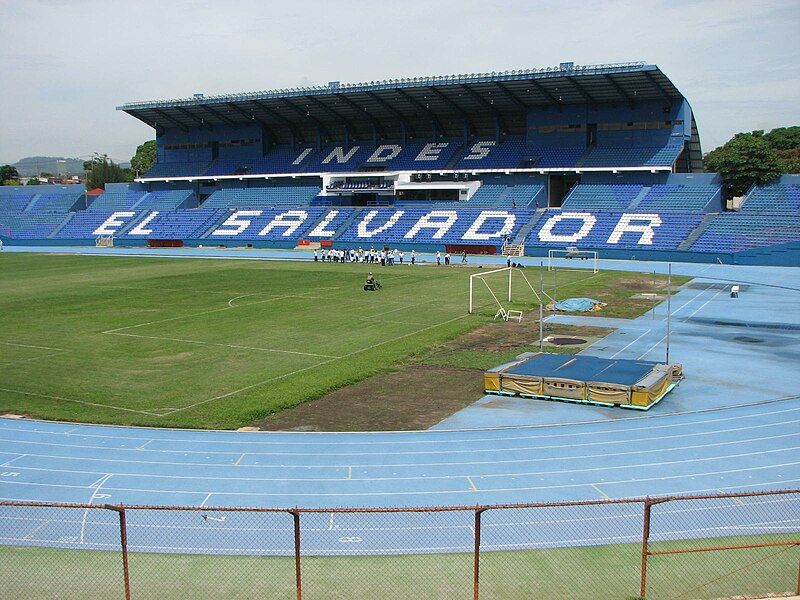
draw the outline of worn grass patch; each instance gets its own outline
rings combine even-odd
[[[237,428],[377,374],[388,373],[455,338],[490,322],[498,307],[488,292],[476,298],[477,314],[467,315],[468,276],[479,268],[396,267],[379,269],[384,291],[373,293],[362,292],[366,266],[292,262],[14,254],[0,256],[0,411],[71,421],[204,428]],[[585,294],[610,303],[603,315],[632,317],[649,309],[648,301],[635,301],[619,280],[637,280],[637,274],[612,272],[544,273],[545,286],[562,297]],[[535,307],[531,295],[516,294],[512,305],[528,311]],[[485,368],[481,361],[465,355],[452,367]],[[539,280],[538,268],[524,270],[533,283]],[[503,280],[492,283],[502,295]]]

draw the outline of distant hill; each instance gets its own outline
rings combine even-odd
[[[84,173],[83,168],[84,159],[76,158],[56,157],[37,156],[33,157],[26,157],[13,164],[22,177],[38,175],[42,173],[50,173],[65,176],[80,175]],[[124,168],[130,167],[128,162],[119,164]]]

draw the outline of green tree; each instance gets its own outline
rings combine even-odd
[[[131,171],[137,176],[142,174],[149,170],[156,162],[157,153],[155,140],[148,140],[137,147],[135,155],[131,158]]]
[[[96,152],[91,161],[84,161],[84,168],[87,172],[87,189],[104,188],[107,183],[115,183],[132,181],[131,173],[128,169],[124,169],[115,163],[105,154],[97,154]]]
[[[4,165],[0,167],[0,185],[12,185],[7,181],[14,180],[19,180],[19,174],[16,168],[10,165]]]
[[[717,172],[721,174],[726,192],[730,196],[743,196],[753,184],[762,185],[778,177],[783,171],[784,166],[764,136],[763,131],[755,131],[750,133],[740,133],[724,145],[710,152],[706,157],[704,162],[706,171]]]
[[[800,126],[785,127],[776,128],[763,136],[769,143],[771,147],[777,151],[787,151],[800,149]]]
[[[41,180],[36,177],[31,177],[26,184],[27,185],[31,186],[32,185],[42,185],[42,184]]]

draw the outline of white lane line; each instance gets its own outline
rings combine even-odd
[[[22,538],[22,542],[23,541],[31,540],[35,534],[52,521],[49,519],[45,519],[37,526]]]
[[[162,416],[158,413],[149,411],[133,409],[111,405],[55,396],[7,388],[0,388],[0,392],[6,392],[19,394],[29,396],[61,401],[75,403],[102,408],[155,416]]]
[[[134,449],[138,450],[142,450],[145,449],[146,446],[156,440],[150,439],[149,439],[136,448]]]
[[[629,343],[610,357],[612,359],[616,358],[620,354],[628,348],[650,333],[652,329],[647,329],[645,332]]]
[[[384,452],[386,456],[445,455],[460,454],[488,454],[498,452],[505,454],[514,451],[534,451],[601,446],[611,444],[619,444],[644,442],[639,436],[630,438],[607,441],[584,442],[579,444],[556,444],[540,446],[522,446],[503,448],[466,449],[418,451]],[[653,436],[644,440],[648,444],[656,440],[674,440],[680,438],[689,438],[780,426],[800,423],[800,419],[775,424],[769,423],[719,430],[661,436]],[[322,452],[247,452],[251,457],[287,457],[374,456],[376,452]],[[673,451],[692,448],[701,448],[753,441],[761,441],[796,436],[796,431],[785,434],[780,434],[728,441],[663,448],[648,448],[648,452]],[[197,455],[236,456],[240,452],[189,450],[144,450],[141,452],[155,452],[159,455]],[[73,445],[65,445],[53,442],[28,441],[23,443],[41,446],[54,446],[58,448],[98,449],[120,451],[136,449],[124,448],[109,448],[105,446]],[[141,458],[133,461],[110,458],[97,459],[93,457],[81,457],[81,460],[105,460],[109,462],[141,462]],[[486,461],[486,464],[497,464],[505,462],[520,462],[517,460]],[[637,452],[622,452],[620,453],[604,453],[604,456],[626,455]],[[552,460],[559,457],[543,457],[534,459],[524,459],[524,461],[537,460]],[[380,466],[406,466],[400,463],[388,463]],[[17,442],[18,440],[0,438],[0,442]],[[413,462],[408,465],[429,465],[430,463]],[[18,454],[18,452],[0,451],[0,454]],[[371,464],[357,464],[356,467],[376,466]],[[442,464],[462,464],[449,461]],[[48,456],[46,455],[34,455],[28,452],[30,456]],[[170,463],[172,464],[193,464],[195,463]],[[76,458],[69,455],[62,458]],[[225,466],[223,463],[214,466]]]
[[[3,467],[11,465],[13,462],[26,456],[28,456],[25,454],[21,454],[5,462],[1,465],[0,466],[4,466]]]
[[[111,475],[107,473],[105,473],[105,474],[95,481],[88,486],[90,488],[97,488],[103,484]]]
[[[709,303],[715,299],[723,290],[718,290],[715,294],[693,312],[687,317],[682,321],[685,323],[690,319]],[[646,351],[646,352],[639,356],[637,360],[641,359],[649,354],[658,346],[665,342],[667,336],[665,335]],[[688,302],[681,307],[681,309],[686,307],[689,303]],[[674,315],[679,311],[677,310],[672,313]],[[702,293],[695,297],[695,298],[699,297]]]
[[[214,401],[220,400],[260,386],[292,376],[313,369],[317,368],[334,361],[348,358],[374,349],[378,347],[404,339],[434,328],[472,316],[468,314],[464,314],[454,318],[416,330],[412,332],[387,340],[382,341],[365,348],[334,358],[329,359],[316,364],[264,380],[224,394],[220,395],[163,413],[161,416],[167,416],[177,412],[187,410]]]
[[[105,482],[112,477],[113,474],[108,473],[102,478],[91,485],[96,486],[93,493],[88,502],[88,504],[92,504],[99,492]],[[84,510],[83,518],[81,524],[79,540],[80,540],[80,544],[84,544],[85,540],[85,530],[89,512],[89,507]]]
[[[150,339],[200,345],[231,348],[236,349],[250,350],[297,355],[325,358],[339,358],[339,356],[312,353],[277,349],[230,344],[210,342],[161,336],[155,336],[117,332],[109,332],[108,335],[122,336],[136,338]]]
[[[330,515],[329,519],[328,530],[333,530],[334,528],[334,513],[331,512]]]
[[[643,425],[648,432],[658,429],[685,428],[695,425],[703,426],[722,422],[757,418],[800,411],[800,407],[766,411],[753,414],[736,415],[710,419],[692,420],[656,425],[652,425],[647,421],[654,417],[627,417],[620,420],[585,423],[569,423],[558,426],[565,427],[576,425],[613,425],[615,429],[609,429],[598,431],[582,431],[566,433],[549,433],[529,435],[486,437],[469,437],[463,438],[456,435],[460,431],[432,430],[414,432],[422,434],[442,434],[455,439],[370,440],[366,441],[294,441],[282,439],[274,441],[257,440],[250,437],[246,442],[248,446],[329,446],[366,445],[372,446],[391,445],[444,444],[452,443],[462,445],[466,443],[507,441],[511,440],[520,441],[535,439],[587,436],[597,437],[602,435],[635,432],[640,431]],[[8,426],[13,422],[0,420],[0,431],[31,433],[60,436],[79,431],[83,428],[89,429],[95,426],[83,426],[64,432],[54,432],[34,430],[24,427]],[[142,440],[141,436],[113,434],[81,433],[79,437],[120,440]],[[195,443],[202,445],[225,444],[239,443],[231,440],[201,439]],[[158,440],[167,443],[186,443],[185,439],[164,437]],[[100,429],[134,431],[134,429],[122,427],[101,426]],[[617,427],[622,422],[631,422],[634,427],[623,429]],[[681,416],[688,413],[663,414],[662,417],[672,417]],[[269,437],[279,437],[279,434],[270,433]],[[256,436],[264,436],[263,432],[256,432]],[[231,432],[232,437],[240,434]],[[160,429],[166,432],[177,431]],[[146,433],[149,428],[142,428]],[[695,414],[692,410],[687,414]]]
[[[204,507],[207,505],[206,504],[213,494],[210,491],[199,505],[200,507]]]
[[[591,484],[590,487],[591,487],[599,494],[605,499],[610,499],[610,496],[609,496],[594,484]]]
[[[718,290],[716,294],[715,294],[708,300],[699,307],[687,317],[682,321],[685,323],[712,301],[721,293],[727,290],[721,289],[723,290]]]
[[[212,493],[223,496],[270,497],[376,497],[455,494],[465,492],[463,485],[457,488],[442,490],[409,490],[385,492],[371,492],[343,493],[339,491],[325,492],[258,492],[244,491],[240,492],[221,490]],[[713,477],[728,474],[780,469],[800,465],[799,461],[771,465],[714,471],[688,473],[675,475],[639,478],[632,478],[604,481],[601,485],[635,484],[659,481]],[[538,486],[505,487],[499,488],[483,488],[479,491],[485,493],[510,492],[526,492],[542,490],[582,488],[590,487],[591,483],[569,483],[561,484],[546,483]],[[112,487],[108,490],[127,492],[140,492],[162,494],[196,494],[201,492],[183,490],[116,487]],[[7,485],[16,485],[36,487],[74,489],[85,489],[85,486],[66,484],[53,484],[34,482],[14,482],[8,481]],[[768,484],[783,484],[791,483],[795,480],[782,480]],[[767,485],[767,483],[761,482],[753,485]],[[748,487],[746,484],[731,487]],[[673,493],[690,493],[686,490]]]
[[[243,453],[242,453],[236,461],[234,462],[234,466],[239,466],[241,462],[241,461],[245,456],[247,454]]]
[[[800,450],[800,446],[769,450],[761,450],[752,452],[653,462],[642,464],[637,463],[606,466],[573,468],[533,471],[507,471],[483,474],[479,476],[486,479],[510,477],[530,477],[537,476],[610,471],[631,469],[632,470],[670,465],[690,464],[721,460],[728,460]],[[302,478],[189,475],[114,472],[118,476],[124,476],[147,479],[193,480],[221,482],[237,481],[258,482],[320,482],[341,481],[342,477],[306,477]],[[474,488],[471,476],[460,473],[443,475],[411,476],[363,476],[358,479],[367,482],[386,481],[412,481],[445,480],[466,478]],[[41,467],[18,467],[24,471],[33,471],[50,473],[95,474],[98,472],[73,469],[60,469]],[[579,462],[593,456],[578,456],[548,457],[515,461],[529,463],[559,461]],[[452,466],[463,465],[466,471],[480,463],[441,463],[435,466]],[[631,455],[642,456],[641,451],[613,454],[603,454],[604,458],[610,456]],[[309,467],[304,465],[300,468],[327,468],[333,471],[337,467]],[[392,466],[410,466],[408,465],[382,465],[382,469]],[[503,461],[487,463],[491,465],[499,465]],[[281,470],[288,470],[285,465],[280,465]],[[675,452],[674,448],[663,451]],[[95,482],[90,487],[99,483]]]
[[[59,348],[51,347],[35,345],[15,343],[4,341],[0,341],[0,344],[11,346],[28,348],[48,350],[54,351],[65,352],[69,350]]]

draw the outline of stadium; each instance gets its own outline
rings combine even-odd
[[[704,172],[700,135],[689,101],[658,66],[641,62],[585,66],[564,62],[549,68],[399,79],[128,103],[117,108],[154,129],[158,162],[131,183],[110,183],[95,197],[81,185],[0,186],[1,283],[0,428],[0,595],[11,598],[113,597],[726,598],[798,593],[800,533],[800,175],[786,175],[727,200],[721,175]],[[558,302],[588,296],[599,299],[599,313],[560,313]],[[383,288],[364,292],[363,279],[372,268]],[[363,394],[361,405],[342,399]]]

